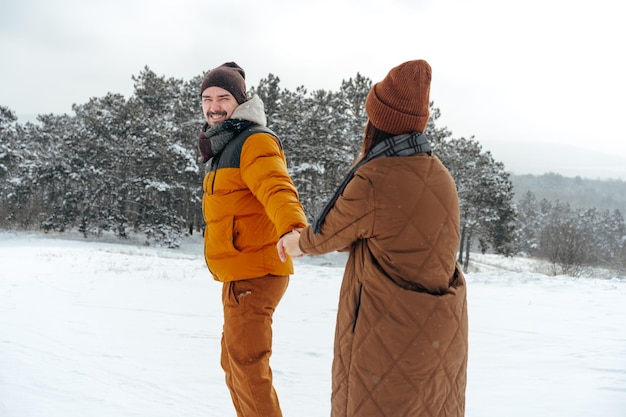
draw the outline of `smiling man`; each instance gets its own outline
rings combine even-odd
[[[272,383],[272,374],[269,362],[272,350],[272,316],[287,287],[293,264],[281,262],[275,248],[280,237],[292,230],[306,225],[306,217],[295,186],[288,173],[284,152],[276,134],[267,128],[263,103],[258,96],[247,99],[244,70],[232,61],[208,71],[201,85],[202,108],[206,122],[199,136],[199,145],[203,162],[210,161],[210,170],[204,178],[202,207],[205,223],[204,239],[206,263],[214,279],[223,283],[222,294],[224,316],[221,363],[238,417],[282,417],[277,396]]]

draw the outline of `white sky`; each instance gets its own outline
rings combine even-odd
[[[104,3],[79,0],[1,0],[0,9],[0,103],[19,114],[70,113],[72,103],[85,104],[90,97],[101,97],[110,92],[131,96],[133,89],[132,77],[147,66],[159,75],[187,80],[227,61],[236,60],[246,71],[249,88],[271,73],[281,78],[281,87],[338,90],[342,81],[360,73],[376,82],[382,79],[391,68],[409,59],[427,59],[434,70],[430,96],[442,113],[439,125],[448,127],[457,138],[474,136],[507,165],[521,172],[535,161],[528,148],[536,153],[555,148],[545,159],[549,171],[550,161],[563,162],[558,150],[576,150],[579,156],[568,165],[582,164],[580,146],[612,157],[611,164],[626,164],[626,140],[621,124],[626,112],[626,66],[623,49],[626,32],[619,0],[578,1],[550,0],[503,1],[499,0],[427,0],[320,0],[315,2],[234,0],[230,1],[192,0],[167,1],[157,0],[112,0]],[[505,156],[505,150],[514,151],[516,157]],[[626,180],[626,167],[619,174]]]

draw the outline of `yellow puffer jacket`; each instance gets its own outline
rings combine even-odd
[[[306,217],[295,186],[288,173],[284,152],[277,138],[266,128],[256,126],[248,129],[229,142],[221,154],[214,158],[210,172],[204,178],[202,207],[206,225],[204,236],[206,262],[215,279],[224,282],[262,277],[269,274],[278,275],[289,275],[293,273],[292,261],[282,263],[277,254],[276,243],[281,236],[295,228],[306,226]],[[262,103],[253,99],[241,105],[231,116],[257,122],[263,127],[265,121]],[[241,110],[253,111],[253,116]],[[259,116],[259,104],[263,116]]]

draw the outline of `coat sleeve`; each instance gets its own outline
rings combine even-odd
[[[240,167],[242,179],[254,195],[264,207],[267,215],[274,224],[277,232],[277,238],[297,227],[305,227],[307,222],[303,207],[299,200],[297,190],[288,172],[284,154],[276,138],[266,133],[258,133],[250,136],[246,141],[242,149]]]
[[[374,188],[368,179],[357,171],[354,177],[348,184],[327,215],[319,233],[315,235],[311,226],[303,230],[299,241],[300,249],[306,254],[318,255],[335,251],[342,251],[347,249],[355,242],[360,239],[366,239],[372,237],[374,232],[375,206]]]

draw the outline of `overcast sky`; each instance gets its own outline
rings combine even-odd
[[[130,96],[133,91],[132,75],[138,75],[145,66],[162,76],[187,80],[225,62],[234,60],[246,70],[249,88],[271,73],[279,77],[283,88],[293,89],[302,84],[308,89],[338,90],[342,81],[360,73],[375,82],[381,80],[391,68],[407,60],[426,59],[434,69],[430,96],[443,115],[438,124],[448,127],[455,137],[474,137],[512,172],[521,174],[554,171],[562,174],[626,179],[626,140],[622,125],[626,117],[626,65],[623,52],[626,30],[619,0],[580,1],[576,0],[426,0],[324,0],[300,2],[293,0],[174,0],[114,0],[93,2],[86,0],[0,0],[0,103],[21,116],[47,113],[72,114],[71,106],[111,92]]]

